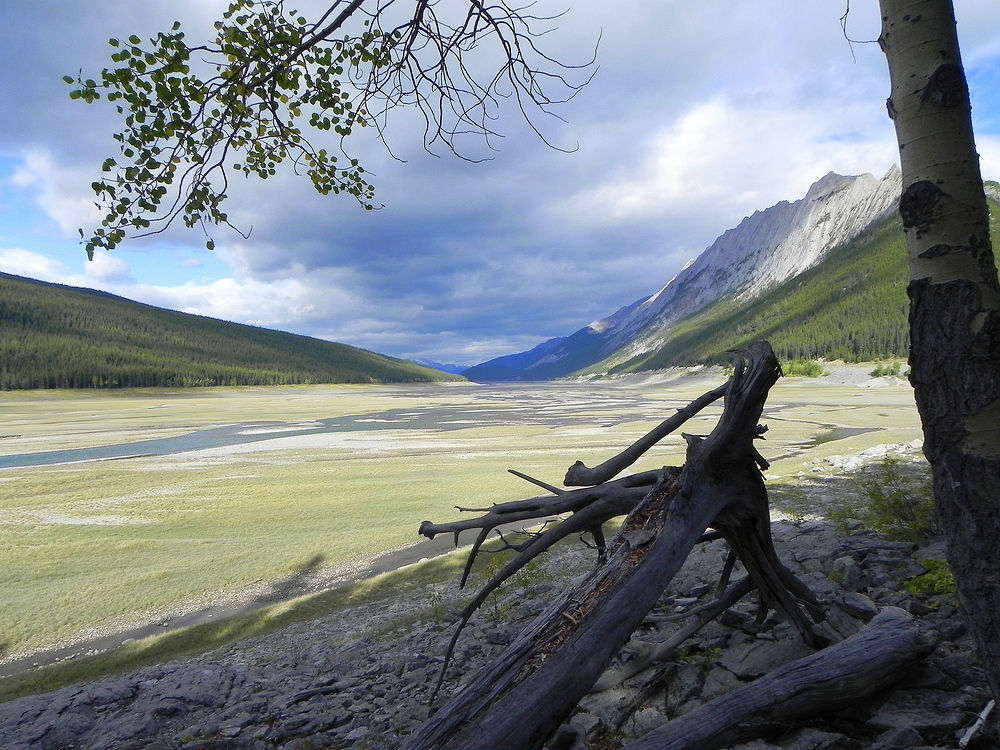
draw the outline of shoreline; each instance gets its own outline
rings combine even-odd
[[[138,640],[257,611],[271,605],[307,594],[331,590],[448,553],[455,548],[449,534],[433,540],[417,540],[403,547],[365,555],[326,569],[306,569],[273,581],[255,581],[238,588],[213,592],[195,600],[189,599],[170,609],[131,613],[102,625],[80,631],[77,635],[32,651],[16,651],[0,656],[0,679],[29,671],[36,668],[83,656],[108,652]],[[793,388],[801,384],[867,388],[902,385],[905,381],[894,378],[872,378],[869,364],[824,363],[830,374],[816,378],[789,378],[784,382]],[[684,379],[715,378],[721,371],[687,373]],[[202,448],[202,452],[218,452],[220,448]],[[669,377],[669,373],[658,373],[654,378]]]
[[[0,660],[0,679],[79,657],[103,653],[149,637],[257,611],[281,602],[359,582],[415,564],[440,557],[468,545],[455,547],[450,535],[440,535],[432,540],[426,539],[404,547],[379,553],[329,569],[319,581],[303,582],[276,595],[273,590],[282,586],[280,580],[265,585],[264,590],[246,601],[234,601],[202,607],[193,611],[175,610],[149,616],[157,622],[134,627],[130,627],[94,637],[83,636],[13,658]]]
[[[190,610],[173,610],[147,618],[160,621],[122,629],[93,637],[83,636],[20,656],[0,661],[0,680],[47,666],[80,657],[105,653],[147,638],[255,612],[277,604],[308,595],[333,590],[441,557],[469,547],[472,543],[456,545],[451,534],[441,534],[433,539],[425,539],[406,546],[377,553],[319,572],[310,579],[297,574],[262,585],[252,584],[256,594],[247,601],[239,596],[228,602]],[[503,533],[523,529],[524,523],[514,523],[498,527]],[[554,519],[541,519],[543,524]]]

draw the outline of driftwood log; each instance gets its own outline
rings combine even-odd
[[[762,729],[769,730],[833,712],[874,695],[892,685],[911,665],[931,652],[937,643],[936,632],[922,629],[914,616],[899,608],[887,608],[859,633],[831,647],[785,665],[751,683],[707,703],[624,746],[621,750],[717,750],[755,736]]]
[[[597,485],[570,491],[525,477],[550,491],[550,496],[494,506],[478,518],[446,524],[423,523],[420,530],[426,536],[465,530],[480,529],[462,583],[489,532],[501,524],[571,513],[568,518],[513,547],[520,553],[491,579],[463,612],[449,648],[446,663],[465,624],[490,593],[532,559],[569,534],[590,530],[599,548],[599,565],[585,579],[556,599],[497,656],[431,716],[402,746],[408,750],[463,749],[523,750],[540,747],[594,685],[658,599],[700,539],[724,537],[749,574],[743,581],[728,586],[729,564],[723,572],[716,600],[701,612],[714,616],[754,588],[758,590],[761,620],[770,607],[785,616],[806,643],[818,649],[842,638],[825,620],[824,611],[810,590],[779,562],[771,538],[767,495],[761,471],[769,466],[753,445],[767,429],[758,423],[768,391],[782,373],[770,345],[763,342],[736,353],[735,371],[726,386],[709,392],[652,431],[629,450],[591,470],[578,461],[567,473],[566,484]],[[686,465],[611,480],[652,445],[722,395],[725,407],[716,428],[705,438],[687,435]],[[599,530],[603,521],[629,513],[606,550]],[[658,654],[644,654],[645,664]]]

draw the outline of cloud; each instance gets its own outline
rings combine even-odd
[[[55,283],[69,284],[69,279],[74,278],[65,265],[48,256],[21,248],[2,248],[0,252],[0,271],[10,274]]]
[[[134,283],[129,265],[119,257],[114,257],[107,253],[99,252],[94,255],[93,261],[89,262],[84,266],[86,276],[96,282],[113,283]]]
[[[76,230],[96,221],[89,184],[100,176],[100,162],[114,153],[114,110],[103,101],[89,107],[69,100],[60,76],[81,69],[92,75],[108,64],[107,37],[137,33],[146,38],[179,17],[190,39],[204,38],[227,0],[106,0],[99,15],[86,0],[61,0],[58,15],[45,3],[10,3],[0,30],[0,90],[19,92],[16,106],[0,110],[0,155],[18,160],[17,186],[52,218],[48,238],[61,233],[67,242],[62,265],[33,233],[3,230],[3,263],[35,278],[92,286],[156,305],[338,340],[386,353],[470,364],[565,334],[655,291],[684,264],[749,212],[802,196],[809,184],[826,173],[883,172],[895,159],[894,139],[884,105],[888,85],[884,59],[875,44],[849,45],[840,29],[841,4],[772,0],[665,2],[661,0],[539,0],[538,14],[569,9],[543,43],[554,56],[574,63],[586,60],[600,35],[599,68],[591,84],[556,112],[563,120],[538,117],[547,139],[569,152],[548,149],[505,101],[500,103],[495,159],[478,165],[422,152],[418,116],[397,111],[387,132],[396,160],[369,131],[352,137],[348,147],[373,175],[384,210],[365,212],[350,197],[318,197],[307,180],[286,170],[265,182],[233,178],[226,210],[249,238],[215,229],[216,253],[194,253],[206,237],[182,228],[128,244],[77,272]],[[995,0],[959,0],[957,9],[966,62],[975,67],[977,112],[997,120],[996,70],[1000,70],[1000,34],[993,20]],[[853,6],[848,33],[855,39],[875,39],[879,21],[875,2]],[[1000,134],[995,127],[980,134],[984,175],[1000,176]],[[309,15],[326,0],[305,0],[297,6]]]
[[[23,158],[22,163],[10,179],[14,186],[35,192],[38,204],[58,225],[66,237],[79,236],[79,228],[98,226],[102,216],[94,202],[94,196],[89,190],[91,172],[85,168],[57,165],[50,153],[43,151],[29,151]]]
[[[976,136],[977,148],[980,154],[980,168],[984,179],[998,181],[1000,181],[1000,136]]]
[[[562,209],[581,223],[624,223],[682,217],[703,212],[722,213],[732,220],[785,199],[801,197],[811,183],[830,170],[849,175],[871,170],[885,172],[897,158],[895,145],[885,127],[872,129],[862,134],[856,125],[872,118],[861,106],[844,106],[834,114],[823,110],[771,105],[767,102],[739,103],[718,95],[698,104],[652,138],[637,174],[619,175],[610,181],[573,196]]]

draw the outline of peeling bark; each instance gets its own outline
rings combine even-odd
[[[940,523],[948,538],[948,555],[961,598],[963,614],[974,637],[994,695],[1000,697],[1000,507],[1000,285],[989,235],[989,217],[972,130],[970,103],[958,46],[951,0],[880,0],[883,22],[880,43],[887,56],[892,87],[891,100],[900,153],[904,188],[901,206],[910,264],[911,377],[925,436],[924,451],[932,467]]]

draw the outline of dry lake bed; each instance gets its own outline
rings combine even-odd
[[[454,519],[456,506],[477,507],[538,494],[537,489],[506,472],[509,467],[556,485],[576,459],[593,466],[616,453],[691,400],[725,381],[717,368],[602,381],[483,385],[464,383],[380,386],[313,386],[169,390],[5,392],[0,399],[0,665],[52,646],[156,624],[211,605],[240,605],[290,579],[321,586],[363,569],[380,553],[416,543],[420,521]],[[762,420],[771,428],[759,450],[772,464],[766,476],[776,486],[843,471],[859,453],[879,445],[909,445],[921,437],[910,386],[894,378],[869,379],[870,366],[832,366],[827,378],[784,378],[772,391]],[[671,435],[632,468],[638,470],[683,462],[683,440]],[[686,432],[707,435],[722,407],[715,404],[682,428]]]

